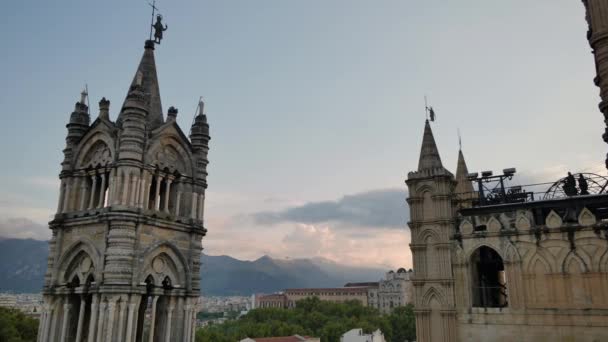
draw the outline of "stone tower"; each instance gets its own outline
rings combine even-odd
[[[67,125],[68,132],[60,176],[61,184],[57,213],[49,225],[52,233],[44,291],[44,307],[37,340],[47,342],[156,341],[193,341],[196,306],[200,290],[199,262],[202,248],[201,241],[205,234],[203,218],[208,158],[209,128],[201,101],[188,139],[176,122],[177,109],[170,107],[165,119],[163,115],[152,40],[146,41],[143,55],[116,121],[110,121],[109,110],[110,102],[104,98],[99,103],[99,115],[91,125],[85,92],[76,106]]]
[[[443,167],[428,119],[425,125],[418,170],[409,173],[406,182],[409,193],[408,203],[410,207],[411,219],[409,223],[411,231],[411,250],[413,255],[414,271],[413,277],[416,317],[417,340],[421,342],[438,342],[455,341],[456,315],[454,300],[454,281],[451,265],[451,244],[450,239],[454,229],[452,195],[456,183],[453,175]]]
[[[595,84],[600,88],[601,101],[599,107],[604,116],[604,121],[606,126],[603,136],[604,141],[608,144],[608,18],[605,13],[608,13],[608,2],[605,0],[583,0],[586,10],[586,18],[589,26],[589,30],[587,34],[587,38],[595,56],[596,72]],[[607,153],[606,166],[608,169],[608,155]]]

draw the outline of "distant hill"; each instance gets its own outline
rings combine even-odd
[[[378,281],[384,274],[385,270],[370,268],[360,268],[341,265],[322,258],[304,259],[275,259],[265,256],[253,261],[245,261],[236,259],[229,256],[215,256],[203,255],[201,259],[201,277],[202,291],[204,295],[226,296],[231,295],[249,295],[255,293],[271,293],[287,288],[316,287],[339,287],[348,282]],[[40,292],[46,270],[48,247],[48,242],[28,239],[0,239],[0,291],[25,292]]]

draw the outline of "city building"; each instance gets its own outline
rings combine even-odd
[[[461,149],[455,176],[443,166],[428,119],[425,124],[418,169],[408,174],[407,184],[409,192],[411,243],[415,271],[412,277],[414,288],[417,342],[478,341],[608,341],[608,244],[608,195],[605,191],[608,179],[597,175],[577,174],[558,180],[541,197],[520,185],[506,186],[515,176],[516,170],[510,168],[495,176],[492,172],[469,173]],[[604,0],[585,0],[590,27],[588,38],[596,56],[598,75],[596,82],[600,87],[603,101],[599,106],[608,120],[608,18],[608,2]],[[608,133],[603,138],[608,142]]]
[[[320,342],[320,338],[308,337],[309,336],[292,335],[294,336],[276,337],[253,338],[246,338],[238,342]]]
[[[362,329],[358,328],[359,329],[353,329],[343,334],[340,339],[340,342],[386,342],[383,333],[379,329],[370,334],[364,334]]]
[[[297,301],[309,298],[316,297],[323,301],[327,301],[338,303],[354,300],[359,301],[362,305],[376,308],[382,313],[390,313],[393,308],[406,305],[412,302],[412,283],[410,279],[411,271],[407,271],[401,267],[397,272],[391,271],[387,272],[386,277],[378,282],[370,282],[348,283],[343,287],[339,288],[309,288],[287,289],[279,293],[267,295],[254,295],[254,308],[291,308],[295,307]]]
[[[53,235],[49,245],[48,267],[43,290],[44,306],[38,336],[40,342],[70,341],[166,341],[193,341],[200,288],[200,270],[201,243],[206,231],[203,225],[209,142],[209,127],[201,101],[188,137],[175,122],[178,110],[170,106],[164,118],[155,61],[155,41],[147,40],[145,44],[143,55],[115,121],[110,120],[110,101],[101,98],[98,117],[91,123],[86,91],[77,103],[67,125],[68,132],[60,176],[61,182],[57,213],[49,225]]]
[[[368,291],[370,287],[366,286],[359,287],[326,288],[312,288],[290,289],[285,290],[284,294],[286,298],[286,307],[291,308],[295,307],[297,301],[307,298],[316,297],[323,301],[327,301],[337,303],[341,303],[354,300],[359,301],[364,306],[368,306]]]
[[[368,292],[368,306],[377,308],[381,313],[386,314],[390,313],[393,308],[403,306],[412,303],[413,297],[413,287],[410,277],[413,272],[412,270],[407,271],[403,268],[399,268],[397,272],[391,271],[387,272],[385,279],[379,281],[375,287],[369,287]]]

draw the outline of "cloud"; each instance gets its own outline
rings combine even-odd
[[[0,220],[0,237],[5,238],[13,238],[26,239],[28,238],[40,240],[46,240],[50,238],[50,230],[45,226],[25,218],[9,218]]]
[[[311,202],[303,205],[292,207],[276,212],[261,212],[254,214],[254,221],[259,224],[275,224],[283,222],[290,222],[306,224],[315,224],[333,222],[345,226],[370,227],[397,228],[405,227],[409,212],[405,200],[407,191],[400,189],[380,189],[346,196],[336,201]]]

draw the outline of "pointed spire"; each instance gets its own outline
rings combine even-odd
[[[430,125],[429,121],[426,120],[421,150],[418,168],[418,171],[421,171],[430,169],[443,168],[441,160],[435,141]]]
[[[454,192],[457,194],[467,194],[468,197],[474,193],[474,189],[471,181],[467,177],[469,173],[462,150],[461,148],[459,152],[456,173],[456,177],[457,185]]]
[[[146,120],[152,129],[153,129],[163,124],[163,114],[158,80],[155,62],[154,51],[154,41],[146,41],[144,53],[141,60],[130,87],[131,90],[135,87],[140,87],[142,91],[146,96],[148,113]],[[118,118],[119,122],[121,119],[122,111]]]

